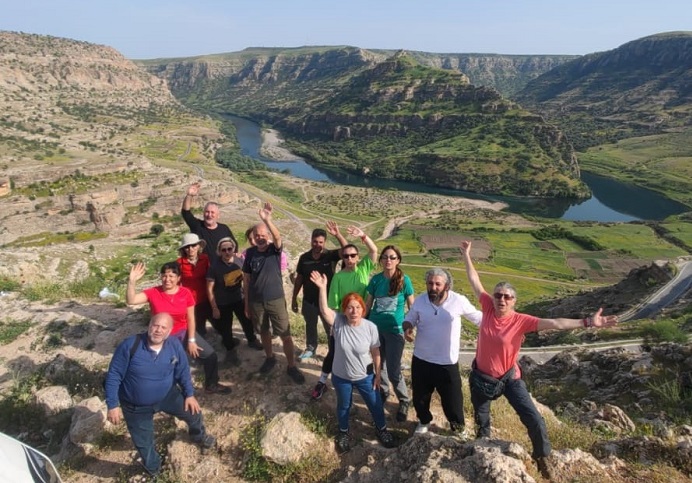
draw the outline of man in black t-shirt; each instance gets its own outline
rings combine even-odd
[[[292,299],[292,309],[296,314],[299,310],[298,295],[303,289],[303,302],[301,312],[306,322],[306,347],[304,352],[298,357],[302,360],[310,358],[315,354],[318,344],[318,335],[317,322],[319,316],[328,337],[330,333],[330,326],[319,315],[319,289],[310,279],[311,272],[316,271],[327,276],[328,284],[330,283],[334,273],[336,262],[340,260],[340,250],[329,250],[325,248],[327,233],[324,229],[313,229],[311,240],[311,249],[300,256],[297,266]],[[348,243],[340,233],[337,224],[330,220],[327,225],[330,234],[336,237],[342,247]]]
[[[296,383],[302,384],[305,378],[295,364],[294,344],[290,332],[290,324],[287,310],[280,265],[281,253],[283,248],[281,235],[271,219],[272,207],[270,203],[265,203],[264,208],[258,211],[262,222],[254,227],[253,232],[255,245],[247,250],[243,268],[243,285],[246,316],[250,318],[260,334],[266,357],[265,361],[260,369],[260,373],[268,373],[275,367],[276,361],[272,345],[272,332],[281,338],[288,366],[287,373]],[[269,241],[271,235],[273,242]]]
[[[205,205],[204,210],[203,219],[196,218],[191,212],[192,198],[196,197],[199,193],[200,183],[193,183],[188,189],[182,204],[181,214],[185,222],[188,226],[191,232],[196,234],[206,242],[205,252],[208,256],[212,265],[218,257],[215,250],[219,241],[224,238],[230,237],[238,248],[238,243],[229,227],[227,225],[218,222],[220,213],[218,204],[214,202],[209,202]]]

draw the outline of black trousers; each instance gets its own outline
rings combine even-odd
[[[326,374],[330,374],[332,371],[335,349],[335,340],[333,336],[334,335],[330,335],[328,341],[328,353],[323,362],[321,371]]]
[[[463,398],[461,380],[458,364],[442,365],[431,363],[413,356],[411,369],[412,383],[412,393],[413,404],[419,421],[423,424],[428,424],[432,421],[433,417],[430,411],[430,406],[432,394],[436,389],[440,397],[443,411],[453,430],[463,430],[464,426]]]
[[[211,319],[211,323],[215,330],[221,335],[223,346],[230,351],[233,347],[232,325],[235,314],[239,321],[248,343],[254,342],[257,338],[251,321],[245,316],[244,307],[244,301],[241,300],[235,303],[227,305],[219,305],[220,319]]]

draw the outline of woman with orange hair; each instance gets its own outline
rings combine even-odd
[[[326,323],[331,326],[334,339],[334,359],[332,369],[332,381],[337,397],[337,415],[339,431],[336,437],[337,450],[341,453],[350,450],[349,427],[349,416],[354,388],[360,393],[373,418],[378,439],[387,448],[394,446],[394,438],[387,429],[382,400],[379,396],[380,370],[379,338],[377,329],[373,323],[363,317],[365,310],[365,304],[360,294],[350,293],[343,298],[341,306],[342,312],[338,313],[329,308],[327,298],[327,276],[314,270],[309,278],[319,288],[319,305],[321,316]]]

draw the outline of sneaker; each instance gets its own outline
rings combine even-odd
[[[429,424],[418,423],[418,424],[414,432],[414,434],[424,434],[428,433],[429,429]]]
[[[276,364],[276,357],[268,357],[270,358],[266,358],[264,362],[258,371],[262,374],[266,374],[272,371]]]
[[[552,481],[554,478],[552,467],[550,465],[547,457],[540,457],[535,460],[538,469],[542,477],[547,480]]]
[[[253,349],[258,350],[264,350],[263,345],[260,340],[256,339],[253,340],[248,342],[248,346]]]
[[[335,439],[336,448],[338,453],[341,454],[348,452],[351,448],[350,444],[350,440],[348,432],[339,431]]]
[[[382,429],[376,429],[377,437],[378,439],[385,448],[392,448],[396,446],[392,433],[388,431],[386,427]]]
[[[206,432],[198,442],[197,440],[197,444],[199,444],[202,449],[211,449],[215,447],[216,443],[216,439],[214,436],[210,435]]]
[[[314,355],[314,349],[311,347],[307,347],[304,352],[299,355],[299,359],[301,360],[305,360],[313,357]]]
[[[302,384],[305,382],[305,378],[303,374],[301,372],[296,366],[292,366],[287,368],[287,373],[292,380],[296,383],[298,384]]]
[[[229,394],[233,391],[230,387],[222,385],[217,383],[206,387],[204,390],[206,394],[214,394],[225,395]]]
[[[409,407],[409,402],[407,401],[401,401],[396,415],[396,421],[399,422],[403,422],[407,420],[408,413]]]
[[[311,395],[311,399],[316,401],[322,398],[326,388],[326,384],[322,382],[318,382],[312,391]]]

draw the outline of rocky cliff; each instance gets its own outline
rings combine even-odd
[[[566,62],[532,81],[514,97],[524,106],[537,110],[564,128],[579,149],[623,138],[656,133],[691,125],[692,95],[692,32],[673,32],[646,37],[630,42],[610,51],[591,54]]]

